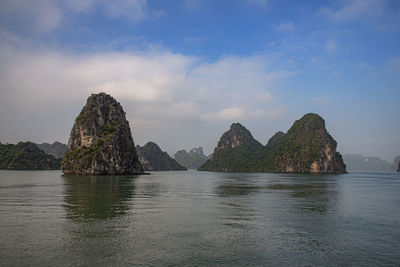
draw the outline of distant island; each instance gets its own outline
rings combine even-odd
[[[395,169],[393,164],[382,159],[378,157],[366,157],[359,154],[344,154],[343,157],[344,162],[348,171],[392,171]]]
[[[46,153],[42,150],[37,147],[35,143],[29,142],[20,142],[17,144],[0,144],[0,169],[17,170],[59,170],[60,168],[61,159],[57,159],[53,156]]]
[[[196,169],[200,167],[203,163],[209,159],[209,157],[204,154],[202,146],[197,148],[195,148],[191,149],[188,153],[186,150],[181,150],[177,151],[174,155],[175,160],[180,164],[185,167],[189,169]]]
[[[137,145],[136,148],[139,160],[143,167],[145,171],[180,171],[187,170],[187,168],[181,165],[174,159],[169,156],[167,152],[162,151],[156,143],[152,142],[149,142],[142,147]]]
[[[246,172],[298,173],[346,173],[346,167],[340,154],[336,150],[337,142],[330,136],[325,127],[325,122],[318,114],[308,113],[300,119],[296,121],[286,134],[279,132],[274,135],[265,146],[255,140],[249,131],[239,123],[232,124],[229,130],[222,135],[210,159],[197,169],[203,171]]]
[[[61,168],[64,174],[87,175],[116,175],[144,173],[143,168],[138,158],[128,122],[122,107],[114,98],[107,94],[103,93],[93,94],[87,99],[86,104],[81,111],[72,128],[66,152],[61,164]]]
[[[68,147],[64,144],[56,141],[52,144],[46,143],[36,144],[40,149],[44,151],[44,152],[53,156],[56,158],[61,159],[63,158],[67,148]]]

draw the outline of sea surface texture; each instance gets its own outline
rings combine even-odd
[[[134,176],[64,176],[58,171],[0,171],[0,257],[2,266],[77,266],[81,265],[100,266],[145,265],[216,265],[235,266],[239,265],[304,266],[400,266],[400,173],[354,173],[339,175],[297,175],[254,173],[218,173],[190,171],[184,172],[154,172],[150,175]]]

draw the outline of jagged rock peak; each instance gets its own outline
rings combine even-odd
[[[142,147],[136,145],[136,149],[138,156],[139,160],[146,171],[161,171],[184,170],[188,170],[182,166],[175,160],[169,156],[167,152],[162,151],[160,147],[156,143],[152,142],[149,142]]]
[[[249,130],[248,130],[239,123],[233,123],[229,130],[222,135],[210,159],[209,159],[197,169],[203,171],[212,171],[235,172],[250,172],[259,171],[259,164],[265,157],[265,147],[260,143],[254,139]]]
[[[346,167],[340,154],[336,151],[337,143],[327,131],[325,127],[325,121],[318,114],[308,113],[294,123],[278,145],[268,153],[265,166],[263,171],[270,172],[305,173],[346,173]]]
[[[122,107],[114,98],[104,92],[97,94],[92,94],[87,100],[86,104],[76,119],[71,132],[66,153],[62,162],[62,171],[66,174],[110,175],[116,175],[142,173],[143,169],[137,157],[136,152],[129,125]]]
[[[255,140],[249,130],[247,129],[239,123],[233,123],[230,127],[230,129],[222,135],[216,147],[214,152],[219,150],[223,150],[231,148],[236,148],[241,147],[245,145],[253,143]]]
[[[282,140],[285,135],[282,131],[278,131],[270,138],[266,146],[266,148],[268,151],[271,150],[277,146]]]

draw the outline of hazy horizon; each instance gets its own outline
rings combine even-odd
[[[211,154],[221,135],[235,122],[240,122],[264,145],[276,131],[286,132],[295,121],[310,112],[320,114],[325,120],[328,131],[338,143],[338,151],[342,154],[361,154],[365,156],[377,156],[390,162],[400,153],[399,125],[400,105],[400,2],[393,0],[310,1],[240,0],[227,2],[187,0],[176,1],[126,0],[109,1],[77,0],[64,1],[37,0],[34,5],[28,0],[10,1],[0,0],[0,143],[15,143],[22,141],[67,143],[73,123],[91,93],[105,92],[110,94],[122,104],[130,124],[135,144],[143,145],[149,141],[154,141],[172,156],[177,151],[202,146],[206,154]]]

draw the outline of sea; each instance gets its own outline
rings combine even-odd
[[[149,175],[127,176],[65,176],[59,171],[13,171],[1,170],[0,175],[0,266],[400,266],[400,173],[352,173],[336,175],[275,174],[259,173],[226,173],[187,171],[153,172]]]

